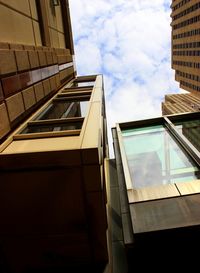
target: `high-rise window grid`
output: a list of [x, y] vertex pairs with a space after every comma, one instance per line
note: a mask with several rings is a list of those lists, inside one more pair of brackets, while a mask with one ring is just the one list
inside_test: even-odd
[[200, 15], [196, 16], [192, 18], [188, 19], [184, 21], [174, 25], [173, 28], [174, 30], [177, 29], [184, 27], [191, 24], [196, 23], [200, 21]]
[[174, 11], [187, 3], [188, 3], [192, 0], [182, 0], [182, 1], [175, 5], [172, 9]]
[[196, 63], [195, 61], [195, 63], [191, 62], [181, 61], [174, 60], [173, 63], [173, 65], [177, 65], [187, 67], [195, 68], [200, 69], [200, 63]]
[[188, 50], [184, 51], [173, 51], [173, 55], [176, 56], [200, 56], [200, 50], [193, 50], [189, 51]]
[[184, 43], [173, 45], [173, 49], [179, 49], [194, 48], [200, 48], [200, 41], [194, 41], [196, 42]]
[[199, 75], [195, 75], [180, 71], [181, 70], [176, 70], [177, 75], [178, 75], [185, 78], [190, 79], [195, 81], [200, 82], [200, 76]]
[[198, 86], [188, 82], [180, 80], [181, 87], [182, 86], [184, 86], [193, 90], [196, 91], [200, 92], [200, 86]]
[[177, 35], [173, 35], [173, 39], [177, 39], [189, 37], [193, 36], [200, 35], [200, 28], [196, 29], [194, 29], [186, 32], [175, 34]]
[[198, 3], [197, 3], [186, 9], [182, 11], [174, 16], [173, 15], [173, 20], [177, 20], [177, 19], [182, 17], [200, 8], [200, 2]]

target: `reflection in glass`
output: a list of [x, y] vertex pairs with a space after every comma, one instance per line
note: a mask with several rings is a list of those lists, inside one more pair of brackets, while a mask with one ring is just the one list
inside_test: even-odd
[[195, 120], [182, 121], [176, 122], [174, 123], [177, 128], [193, 145], [196, 149], [200, 151], [200, 120], [198, 119], [193, 119]]
[[122, 132], [124, 145], [131, 177], [134, 188], [141, 188], [141, 187], [179, 182], [194, 180], [200, 178], [200, 170], [177, 143], [164, 126], [160, 125], [158, 126], [148, 127], [124, 130]]
[[39, 120], [58, 119], [62, 118], [79, 117], [85, 117], [86, 115], [87, 110], [89, 101], [68, 101], [62, 100], [60, 101], [55, 101], [46, 108], [35, 120]]
[[78, 121], [80, 122], [61, 123], [59, 124], [47, 124], [33, 125], [29, 125], [19, 134], [37, 133], [44, 132], [61, 131], [70, 130], [74, 130], [81, 129], [82, 125], [82, 121]]

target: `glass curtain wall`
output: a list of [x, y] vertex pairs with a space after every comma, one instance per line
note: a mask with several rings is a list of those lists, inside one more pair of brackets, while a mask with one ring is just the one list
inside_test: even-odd
[[174, 122], [174, 123], [176, 127], [182, 135], [186, 137], [197, 150], [200, 151], [200, 119], [196, 118], [197, 119], [187, 120], [178, 121]]
[[[153, 125], [150, 126], [135, 128], [122, 129], [123, 144], [127, 160], [128, 166], [133, 188], [137, 189], [149, 186], [158, 185], [165, 185], [171, 183], [185, 182], [195, 180], [200, 178], [200, 170], [197, 164], [177, 140], [165, 125]], [[178, 129], [184, 131], [185, 124], [177, 123]], [[189, 128], [194, 127], [192, 122], [188, 124]], [[198, 131], [199, 129], [199, 121], [198, 123]]]

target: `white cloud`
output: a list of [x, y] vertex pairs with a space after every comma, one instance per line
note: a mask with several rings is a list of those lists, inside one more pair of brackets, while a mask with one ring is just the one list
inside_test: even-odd
[[171, 70], [171, 49], [170, 8], [171, 0], [80, 0], [71, 0], [70, 3], [73, 32], [75, 43], [75, 50], [78, 74], [81, 75], [100, 73], [104, 75], [104, 81], [106, 98], [107, 116], [109, 127], [114, 126], [116, 122], [123, 121], [147, 118], [161, 115], [161, 103], [166, 93], [178, 93], [178, 85], [174, 79], [174, 71]]
[[[91, 42], [89, 44], [87, 38], [83, 38], [79, 40], [79, 41], [76, 48], [77, 53], [76, 54], [76, 61], [79, 66], [83, 66], [84, 72], [84, 74], [88, 74], [92, 73], [93, 74], [97, 73], [101, 70], [102, 62], [101, 54], [100, 50], [96, 44]], [[93, 73], [92, 72], [90, 71], [93, 71]]]

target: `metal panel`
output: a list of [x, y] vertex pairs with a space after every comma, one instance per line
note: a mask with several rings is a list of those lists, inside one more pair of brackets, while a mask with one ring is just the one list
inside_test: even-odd
[[78, 136], [67, 136], [65, 137], [46, 138], [42, 139], [36, 139], [18, 140], [14, 141], [9, 145], [7, 147], [2, 153], [3, 154], [21, 153], [49, 151], [70, 150], [76, 149], [80, 149], [80, 137]]
[[200, 180], [195, 180], [193, 181], [181, 183], [177, 183], [176, 185], [178, 189], [179, 190], [181, 195], [185, 195], [189, 194], [200, 193]]
[[130, 206], [131, 216], [133, 227], [134, 233], [141, 233], [154, 231], [171, 229], [196, 225], [200, 225], [200, 194], [192, 195], [164, 199], [162, 200], [157, 200], [132, 204]]
[[119, 125], [120, 124], [117, 124], [116, 129], [118, 137], [119, 149], [120, 149], [121, 157], [123, 168], [126, 184], [127, 191], [128, 189], [133, 189], [132, 182], [128, 166], [127, 158], [126, 156], [124, 147], [122, 138], [121, 131]]
[[178, 196], [180, 195], [175, 185], [173, 184], [170, 184], [166, 185], [162, 185], [149, 187], [145, 187], [140, 189], [133, 189], [128, 190], [128, 195], [129, 203], [139, 202], [144, 201], [158, 199], [166, 198], [171, 197]]

